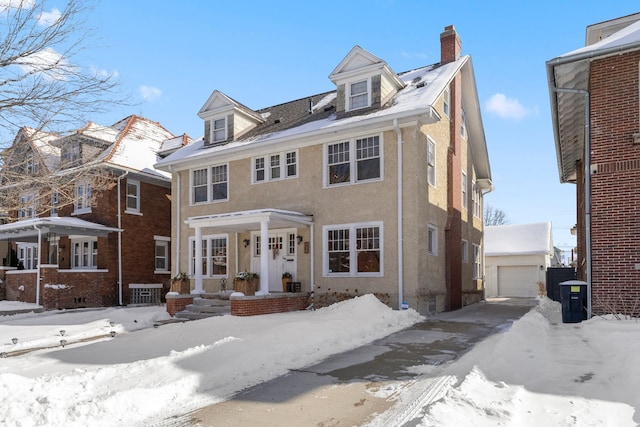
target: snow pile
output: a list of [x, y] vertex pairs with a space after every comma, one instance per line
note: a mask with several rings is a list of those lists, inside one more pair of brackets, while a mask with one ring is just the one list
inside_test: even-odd
[[[98, 338], [71, 346], [42, 349], [0, 359], [0, 425], [20, 425], [77, 426], [152, 425], [167, 417], [222, 400], [245, 388], [322, 360], [332, 354], [350, 349], [411, 325], [422, 318], [414, 310], [394, 311], [369, 294], [312, 312], [296, 312], [250, 317], [223, 316], [193, 322], [169, 324], [156, 328], [151, 327], [155, 321], [163, 317], [163, 307], [92, 310], [61, 314], [15, 315], [0, 318], [0, 352], [12, 352], [17, 345], [23, 350], [59, 344], [62, 328], [68, 341], [77, 336]], [[13, 336], [20, 338], [15, 346], [11, 341]], [[112, 330], [117, 331], [114, 339], [107, 333]], [[138, 327], [147, 329], [132, 333]]]

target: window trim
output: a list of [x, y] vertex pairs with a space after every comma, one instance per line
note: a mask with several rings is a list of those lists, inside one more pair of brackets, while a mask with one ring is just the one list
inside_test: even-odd
[[[369, 107], [371, 106], [371, 80], [370, 76], [365, 78], [347, 82], [345, 85], [345, 111], [353, 111]], [[359, 93], [356, 95], [352, 95], [352, 86], [364, 82], [366, 85], [366, 101], [365, 105], [360, 106], [356, 107], [352, 107], [352, 101], [355, 96], [360, 96], [363, 94]]]
[[469, 261], [469, 243], [467, 240], [463, 239], [462, 240], [462, 249], [461, 247], [462, 253], [462, 262], [464, 263], [468, 263]]
[[[359, 136], [341, 140], [325, 143], [323, 147], [323, 188], [330, 188], [375, 182], [379, 182], [384, 180], [384, 139], [382, 134], [371, 134], [364, 136]], [[378, 155], [372, 158], [379, 158], [379, 177], [366, 179], [358, 179], [357, 172], [358, 162], [369, 159], [357, 159], [357, 142], [370, 138], [377, 138], [378, 144]], [[349, 179], [348, 181], [331, 184], [329, 176], [330, 169], [329, 158], [329, 147], [347, 143], [349, 144], [348, 154], [349, 158], [348, 162], [349, 166]]]
[[450, 108], [451, 104], [450, 89], [448, 85], [444, 90], [443, 95], [443, 112], [446, 117], [450, 118]]
[[[210, 279], [229, 278], [229, 233], [221, 233], [219, 234], [202, 235], [202, 240], [207, 243], [203, 248], [203, 258], [205, 258], [206, 266], [204, 266], [202, 276], [204, 278]], [[211, 250], [211, 241], [216, 239], [225, 239], [226, 243], [226, 252], [224, 256], [226, 260], [225, 267], [226, 265], [226, 274], [210, 274], [213, 270], [213, 254]], [[190, 236], [188, 242], [189, 275], [194, 277], [195, 275], [195, 236]]]
[[465, 171], [462, 171], [462, 184], [461, 188], [462, 196], [462, 208], [466, 210], [468, 210], [468, 180], [467, 175]]
[[[227, 202], [229, 199], [229, 163], [222, 163], [199, 168], [189, 169], [189, 196], [190, 206], [214, 203]], [[212, 170], [218, 167], [225, 167], [226, 181], [226, 198], [222, 199], [213, 199], [213, 193]], [[203, 170], [207, 173], [205, 179], [206, 184], [198, 186], [202, 187], [206, 185], [206, 200], [202, 201], [195, 201], [194, 186], [194, 172]]]
[[[170, 251], [170, 237], [160, 236], [154, 236], [154, 274], [165, 274], [171, 272], [170, 267], [170, 260], [171, 256]], [[157, 250], [157, 246], [161, 246], [165, 247], [165, 256], [163, 257], [165, 261], [165, 268], [161, 269], [158, 269], [157, 264], [158, 257]]]
[[[295, 179], [299, 177], [299, 151], [297, 150], [287, 150], [279, 152], [274, 152], [263, 155], [252, 157], [251, 162], [251, 184], [260, 184], [268, 182], [282, 181], [289, 179]], [[274, 178], [272, 174], [271, 159], [274, 156], [279, 156], [279, 165], [280, 177]], [[289, 165], [295, 165], [295, 174], [289, 175]], [[295, 155], [295, 163], [288, 163], [290, 154]], [[263, 172], [263, 179], [258, 180], [257, 177], [258, 170]], [[262, 160], [262, 168], [258, 168], [256, 163], [258, 160]]]
[[[131, 179], [127, 179], [125, 183], [125, 213], [129, 213], [138, 214], [140, 213], [140, 204], [141, 186], [139, 180]], [[129, 184], [137, 189], [134, 196], [136, 203], [136, 207], [132, 208], [128, 206], [130, 197], [129, 190]]]
[[[434, 187], [437, 187], [437, 144], [432, 138], [428, 136], [427, 139], [427, 180], [428, 184]], [[433, 153], [433, 161], [430, 160], [431, 154], [431, 150]], [[433, 178], [430, 176], [433, 175]]]
[[[323, 253], [322, 257], [323, 271], [323, 277], [335, 278], [338, 277], [384, 277], [384, 227], [382, 221], [372, 221], [370, 222], [363, 222], [343, 224], [326, 225], [322, 227], [323, 243]], [[357, 256], [358, 254], [357, 243], [357, 229], [364, 228], [378, 228], [378, 240], [379, 262], [380, 272], [358, 272]], [[328, 232], [334, 230], [345, 230], [349, 230], [349, 259], [356, 261], [349, 264], [349, 272], [340, 272], [334, 273], [329, 271]]]
[[434, 256], [438, 256], [438, 228], [436, 225], [429, 223], [427, 226], [427, 250], [428, 254]]
[[[98, 269], [98, 254], [97, 237], [77, 236], [69, 236], [71, 252], [70, 257], [70, 266], [72, 270], [94, 270]], [[89, 245], [89, 252], [87, 255], [87, 264], [82, 262], [78, 265], [76, 258], [76, 244], [81, 244], [88, 241]], [[83, 255], [82, 252], [78, 255], [78, 259], [81, 260]], [[95, 242], [95, 254], [93, 250]]]
[[[227, 129], [227, 116], [212, 118], [210, 122], [211, 123], [210, 128], [210, 143], [212, 144], [222, 142], [228, 140]], [[215, 124], [219, 121], [223, 121], [222, 128], [215, 128]], [[223, 137], [218, 139], [215, 138], [216, 132], [222, 132]]]
[[482, 267], [481, 250], [481, 246], [476, 244], [472, 244], [473, 250], [473, 260], [472, 279], [476, 280], [481, 279], [482, 275]]
[[[76, 182], [74, 190], [75, 199], [74, 202], [74, 210], [72, 214], [76, 215], [80, 214], [91, 213], [92, 184], [90, 180], [82, 180], [81, 182]], [[82, 198], [79, 202], [78, 191], [79, 187], [83, 188]]]

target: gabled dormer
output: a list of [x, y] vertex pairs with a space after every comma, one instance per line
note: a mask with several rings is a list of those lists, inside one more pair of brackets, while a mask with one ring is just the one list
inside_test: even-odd
[[336, 113], [342, 113], [371, 108], [378, 108], [392, 98], [399, 90], [403, 88], [404, 84], [394, 71], [389, 67], [387, 63], [359, 46], [355, 46], [328, 77], [337, 85]]
[[204, 120], [204, 141], [206, 146], [231, 142], [264, 121], [260, 115], [247, 107], [241, 104], [216, 89], [203, 106], [198, 113], [199, 117]]

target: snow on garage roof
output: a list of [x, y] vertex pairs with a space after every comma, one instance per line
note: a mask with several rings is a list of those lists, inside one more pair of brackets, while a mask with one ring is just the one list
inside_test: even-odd
[[552, 228], [551, 222], [542, 222], [540, 223], [491, 226], [484, 227], [484, 234], [485, 256], [519, 255], [540, 254], [549, 254], [553, 253]]

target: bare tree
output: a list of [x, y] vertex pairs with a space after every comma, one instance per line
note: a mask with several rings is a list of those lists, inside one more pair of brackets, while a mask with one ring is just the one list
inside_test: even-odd
[[[76, 184], [81, 181], [90, 181], [93, 192], [111, 184], [109, 177], [102, 166], [91, 167], [92, 157], [86, 153], [72, 164], [65, 160], [64, 134], [86, 123], [88, 117], [107, 111], [115, 105], [127, 104], [125, 96], [119, 94], [120, 85], [116, 75], [107, 73], [94, 67], [81, 65], [77, 60], [80, 53], [88, 48], [92, 40], [91, 29], [86, 26], [86, 19], [93, 6], [90, 0], [67, 0], [62, 10], [55, 9], [50, 0], [0, 0], [0, 129], [4, 139], [0, 141], [0, 188], [0, 211], [9, 212], [16, 211], [18, 216], [37, 216], [52, 208], [60, 208], [72, 204], [77, 199]], [[57, 145], [49, 145], [52, 140], [58, 141]]]
[[484, 224], [487, 226], [505, 225], [509, 223], [507, 216], [505, 212], [499, 209], [493, 207], [487, 204], [485, 208], [484, 217]]

